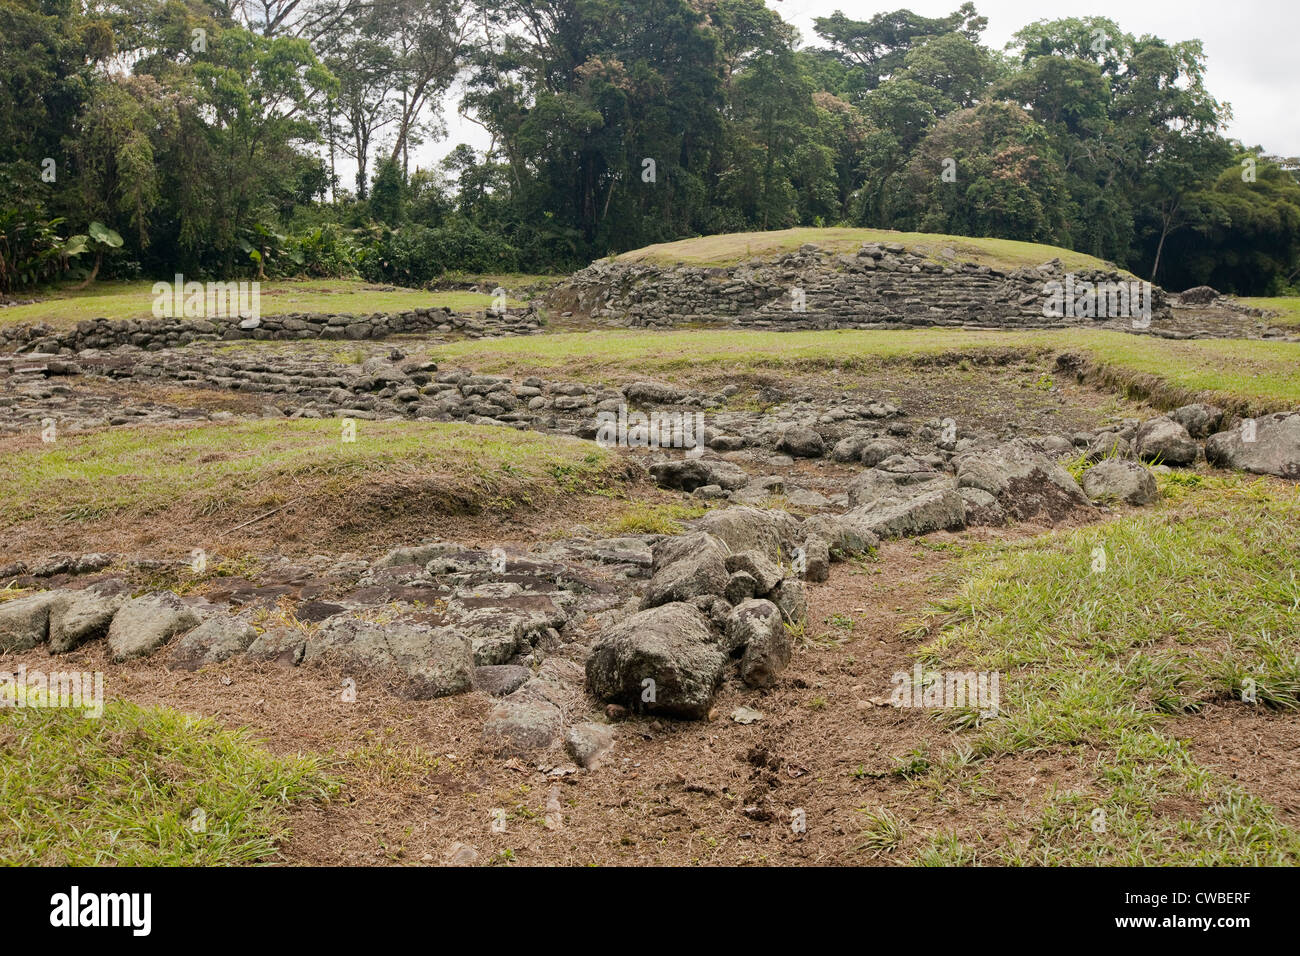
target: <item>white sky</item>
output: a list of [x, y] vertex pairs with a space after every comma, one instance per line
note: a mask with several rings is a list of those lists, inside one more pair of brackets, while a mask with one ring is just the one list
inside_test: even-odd
[[[1300, 53], [1300, 0], [1068, 0], [974, 0], [978, 12], [989, 20], [983, 42], [1000, 50], [1021, 27], [1036, 20], [1094, 16], [1109, 17], [1132, 35], [1153, 34], [1171, 42], [1200, 38], [1207, 57], [1206, 88], [1221, 102], [1231, 103], [1234, 117], [1226, 132], [1249, 146], [1262, 145], [1268, 153], [1300, 157], [1300, 82], [1295, 75]], [[904, 7], [931, 18], [955, 11], [963, 0], [766, 0], [767, 5], [799, 29], [804, 45], [816, 45], [812, 19], [842, 10], [852, 18], [866, 20], [876, 13]], [[483, 129], [455, 115], [460, 93], [454, 90], [446, 105], [447, 139], [424, 145], [412, 162], [429, 166], [462, 142], [481, 150], [489, 144]], [[342, 181], [351, 186], [351, 170]]]

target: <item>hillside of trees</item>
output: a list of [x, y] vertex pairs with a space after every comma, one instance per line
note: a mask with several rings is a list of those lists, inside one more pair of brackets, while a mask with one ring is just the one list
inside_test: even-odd
[[[692, 235], [805, 226], [855, 225], [1041, 241], [1100, 256], [1175, 290], [1203, 283], [1240, 294], [1278, 294], [1300, 284], [1300, 163], [1226, 137], [1230, 111], [1204, 86], [1206, 60], [1199, 40], [1135, 36], [1107, 18], [1066, 18], [1027, 24], [1004, 51], [982, 42], [986, 23], [972, 3], [934, 20], [901, 9], [859, 20], [841, 12], [816, 21], [815, 36], [803, 37], [759, 0], [122, 0], [0, 0], [0, 293], [17, 294], [53, 280], [84, 277], [359, 275], [371, 281], [420, 287], [448, 272], [566, 271], [608, 254]], [[422, 145], [445, 136], [446, 110], [458, 111], [491, 137], [486, 152], [460, 144], [431, 169], [417, 162]]]

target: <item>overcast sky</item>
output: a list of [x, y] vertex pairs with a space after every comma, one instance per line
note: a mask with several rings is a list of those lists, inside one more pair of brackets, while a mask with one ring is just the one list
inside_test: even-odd
[[[1039, 19], [1096, 16], [1109, 17], [1132, 35], [1153, 34], [1171, 42], [1200, 38], [1207, 57], [1207, 88], [1221, 102], [1230, 102], [1234, 115], [1226, 133], [1249, 146], [1262, 145], [1268, 153], [1300, 157], [1300, 81], [1295, 77], [1300, 56], [1300, 0], [1045, 0], [974, 0], [978, 12], [989, 19], [983, 42], [1000, 50], [1018, 29]], [[905, 7], [930, 18], [945, 15], [959, 8], [961, 0], [766, 0], [767, 5], [799, 29], [804, 45], [815, 45], [818, 39], [811, 28], [814, 18], [842, 10], [851, 17], [866, 20], [876, 13]], [[448, 138], [422, 147], [417, 160], [422, 166], [432, 163], [463, 141], [480, 150], [489, 143], [482, 129], [456, 116], [457, 91], [447, 104]]]

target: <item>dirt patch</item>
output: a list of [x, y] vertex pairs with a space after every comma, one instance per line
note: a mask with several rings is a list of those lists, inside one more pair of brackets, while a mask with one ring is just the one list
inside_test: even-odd
[[[834, 631], [844, 639], [803, 646], [775, 688], [759, 693], [728, 680], [708, 722], [634, 718], [620, 724], [614, 758], [598, 770], [549, 777], [532, 765], [488, 756], [479, 750], [479, 735], [492, 700], [481, 693], [425, 702], [400, 701], [370, 682], [360, 682], [355, 703], [343, 702], [341, 673], [320, 666], [297, 668], [235, 661], [193, 674], [168, 670], [157, 658], [125, 665], [111, 664], [101, 643], [58, 659], [61, 669], [104, 671], [107, 695], [212, 716], [228, 727], [247, 726], [275, 752], [324, 754], [346, 786], [332, 802], [293, 810], [292, 835], [275, 860], [295, 864], [440, 863], [453, 843], [464, 842], [479, 850], [479, 862], [672, 864], [853, 864], [901, 862], [932, 833], [955, 825], [953, 810], [898, 771], [916, 751], [939, 754], [957, 739], [927, 711], [886, 706], [892, 673], [911, 667], [909, 652], [920, 639], [909, 625], [916, 611], [941, 592], [935, 577], [952, 559], [952, 551], [905, 542], [884, 544], [879, 563], [837, 565], [829, 583], [809, 586], [810, 632]], [[863, 847], [865, 812], [883, 808], [901, 820], [904, 837], [896, 850]], [[1024, 779], [1043, 776], [1043, 759], [1000, 766], [998, 787], [1010, 794], [1030, 787]], [[553, 789], [563, 809], [563, 830], [551, 831], [542, 822]], [[763, 721], [743, 727], [728, 716], [741, 704], [763, 712]], [[39, 651], [6, 659], [13, 665], [50, 668], [51, 658]], [[505, 832], [493, 832], [494, 809], [505, 812]], [[793, 828], [796, 810], [806, 819], [806, 833]], [[541, 765], [568, 762], [554, 753]]]
[[1300, 714], [1236, 702], [1211, 701], [1195, 714], [1177, 718], [1164, 727], [1166, 734], [1189, 741], [1193, 757], [1198, 764], [1215, 770], [1238, 783], [1246, 792], [1275, 807], [1284, 823], [1294, 826], [1300, 823], [1300, 736], [1297, 732]]
[[634, 478], [606, 493], [537, 495], [533, 504], [487, 510], [469, 509], [437, 482], [425, 486], [397, 476], [376, 474], [359, 487], [328, 489], [320, 482], [305, 482], [276, 490], [283, 506], [270, 502], [208, 514], [186, 501], [147, 515], [121, 514], [102, 519], [73, 522], [26, 521], [5, 529], [3, 561], [41, 561], [55, 549], [61, 552], [145, 553], [159, 558], [188, 556], [195, 547], [219, 554], [276, 554], [291, 556], [341, 552], [380, 554], [392, 548], [426, 539], [447, 539], [465, 542], [514, 540], [535, 541], [563, 535], [579, 524], [596, 526], [621, 514], [631, 501], [650, 504], [679, 501], [679, 496], [660, 490], [643, 478]]

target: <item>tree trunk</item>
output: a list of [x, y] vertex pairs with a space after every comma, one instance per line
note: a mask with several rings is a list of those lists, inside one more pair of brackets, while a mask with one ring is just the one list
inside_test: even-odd
[[1150, 281], [1155, 283], [1159, 268], [1164, 244], [1169, 231], [1169, 220], [1167, 216], [1162, 223], [1162, 229], [1155, 256]]
[[73, 287], [72, 291], [79, 291], [88, 287], [96, 278], [100, 268], [102, 260], [102, 250], [96, 252], [95, 261], [91, 273], [78, 285]]

